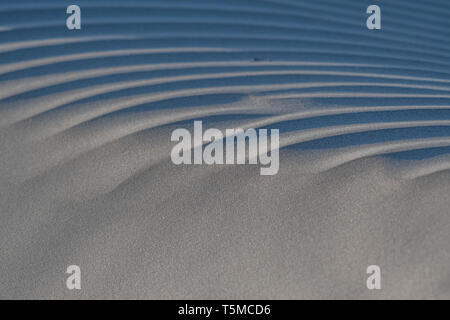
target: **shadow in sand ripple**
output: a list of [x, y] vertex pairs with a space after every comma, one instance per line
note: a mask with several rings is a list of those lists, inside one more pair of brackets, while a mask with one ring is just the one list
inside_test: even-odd
[[[446, 0], [376, 0], [382, 11], [382, 30], [366, 29], [368, 0], [163, 0], [78, 0], [82, 13], [82, 30], [68, 30], [65, 24], [67, 4], [57, 0], [0, 1], [0, 282], [0, 298], [43, 299], [76, 297], [63, 284], [68, 264], [80, 265], [84, 279], [77, 298], [217, 299], [384, 298], [390, 299], [449, 298], [450, 232], [450, 3]], [[192, 133], [194, 120], [202, 120], [205, 128], [280, 129], [280, 165], [276, 175], [261, 177], [259, 165], [175, 165], [171, 160], [172, 132], [182, 127]], [[372, 264], [381, 266], [383, 290], [370, 291], [365, 288], [366, 267]], [[211, 142], [201, 141], [200, 148]]]

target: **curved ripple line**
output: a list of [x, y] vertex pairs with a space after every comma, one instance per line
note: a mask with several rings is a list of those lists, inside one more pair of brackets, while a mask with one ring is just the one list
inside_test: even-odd
[[43, 47], [50, 46], [75, 43], [92, 42], [100, 40], [122, 39], [135, 39], [135, 36], [125, 35], [106, 35], [102, 36], [77, 37], [65, 38], [57, 38], [34, 40], [22, 41], [16, 42], [4, 43], [0, 44], [0, 53], [4, 53], [22, 49], [34, 49]]
[[[393, 122], [375, 123], [351, 125], [339, 126], [307, 130], [302, 130], [299, 134], [298, 132], [285, 134], [280, 135], [280, 148], [295, 144], [316, 140], [324, 138], [343, 135], [352, 133], [356, 133], [389, 129], [422, 127], [441, 126], [450, 126], [450, 120], [432, 120], [428, 121], [413, 121]], [[168, 116], [165, 120], [157, 119], [159, 120], [142, 118], [137, 121], [130, 122], [125, 130], [122, 126], [121, 130], [116, 131], [108, 129], [109, 133], [105, 133], [99, 137], [94, 136], [90, 133], [81, 132], [90, 136], [89, 146], [83, 153], [90, 151], [116, 141], [130, 135], [159, 126], [166, 125], [183, 120], [190, 120], [200, 116], [203, 117], [216, 114], [202, 111], [202, 113], [192, 113], [184, 114], [180, 117]], [[236, 112], [236, 110], [242, 111], [243, 109], [234, 109], [226, 108], [226, 111]], [[79, 141], [87, 140], [80, 136]], [[70, 148], [70, 143], [66, 143], [67, 147]], [[171, 119], [173, 121], [166, 122]]]
[[[137, 80], [122, 82], [122, 88], [130, 88], [150, 85], [154, 85], [174, 83], [188, 80], [195, 81], [193, 80], [239, 78], [274, 75], [318, 75], [335, 76], [388, 79], [415, 81], [450, 83], [450, 80], [419, 77], [354, 72], [295, 70], [270, 70], [268, 71], [225, 72], [177, 76], [153, 79]], [[49, 75], [38, 77], [34, 77], [27, 81], [23, 79], [3, 82], [4, 93], [0, 95], [0, 101], [4, 99], [29, 92], [35, 90], [63, 84], [104, 75], [110, 75], [122, 73], [126, 73], [126, 68], [121, 67], [122, 72], [118, 72], [116, 68], [105, 70], [94, 69], [94, 70], [72, 72], [55, 75]], [[336, 82], [333, 84], [345, 86], [380, 86], [423, 89], [425, 90], [446, 91], [450, 91], [450, 88], [446, 87], [397, 83], [362, 83], [354, 82]], [[330, 86], [328, 83], [323, 83], [323, 87]], [[153, 70], [151, 65], [148, 70]], [[114, 84], [110, 86], [117, 88]]]
[[[251, 27], [258, 28], [267, 28], [271, 31], [296, 31], [304, 33], [304, 31], [321, 33], [336, 34], [340, 36], [353, 37], [358, 37], [360, 44], [368, 45], [380, 48], [384, 47], [374, 44], [372, 39], [376, 39], [390, 42], [387, 48], [399, 50], [405, 50], [400, 44], [413, 45], [412, 51], [417, 52], [436, 55], [446, 57], [450, 56], [442, 52], [443, 46], [447, 47], [442, 42], [438, 45], [425, 42], [415, 38], [412, 40], [402, 37], [397, 37], [389, 35], [382, 37], [378, 35], [371, 36], [371, 39], [360, 38], [365, 35], [361, 28], [356, 29], [342, 30], [335, 26], [327, 27], [311, 25], [289, 24], [279, 21], [269, 22], [265, 21], [261, 22], [259, 18], [255, 21], [251, 21], [247, 18], [241, 19], [226, 16], [224, 17], [218, 17], [213, 20], [207, 18], [201, 17], [194, 20], [190, 19], [183, 20], [178, 17], [172, 19], [166, 18], [147, 20], [139, 20], [135, 18], [117, 20], [97, 19], [84, 20], [84, 24], [97, 26], [102, 25], [120, 24], [123, 25], [135, 25], [136, 23], [148, 25], [162, 25], [166, 24], [175, 25], [190, 25], [211, 24], [215, 26]], [[46, 29], [60, 27], [61, 23], [59, 21], [51, 22], [46, 21], [42, 22], [35, 22], [17, 25], [9, 25], [7, 31], [21, 31], [31, 29], [35, 30], [42, 28]], [[319, 39], [317, 34], [314, 39]], [[326, 42], [330, 42], [326, 36]], [[347, 42], [339, 40], [344, 44]], [[420, 49], [416, 46], [420, 44]]]
[[[358, 36], [354, 41], [348, 40], [330, 40], [325, 34], [323, 39], [318, 35], [311, 37], [300, 35], [295, 36], [286, 34], [286, 30], [280, 30], [279, 34], [276, 33], [271, 35], [247, 31], [244, 24], [239, 32], [213, 31], [183, 31], [189, 26], [197, 25], [204, 27], [204, 30], [211, 30], [211, 26], [215, 27], [223, 25], [235, 28], [241, 25], [233, 23], [225, 24], [211, 22], [207, 23], [190, 22], [184, 24], [186, 28], [183, 28], [183, 24], [178, 22], [156, 23], [141, 21], [138, 26], [162, 25], [166, 24], [172, 27], [175, 25], [180, 25], [180, 31], [163, 32], [158, 34], [152, 35], [151, 39], [164, 38], [165, 40], [177, 37], [194, 37], [198, 39], [203, 39], [207, 38], [216, 39], [222, 38], [230, 40], [246, 40], [250, 43], [251, 40], [256, 40], [284, 42], [290, 42], [304, 45], [306, 42], [310, 46], [318, 45], [322, 47], [325, 45], [332, 47], [330, 50], [334, 50], [343, 46], [349, 46], [361, 53], [367, 51], [373, 53], [373, 49], [385, 50], [389, 50], [391, 56], [402, 55], [409, 58], [414, 52], [416, 61], [437, 63], [449, 66], [448, 60], [449, 56], [440, 50], [425, 50], [416, 46], [407, 50], [403, 46], [390, 45], [388, 46], [382, 45], [377, 42], [361, 40]], [[84, 23], [84, 25], [92, 26], [125, 25], [135, 25], [139, 22], [134, 21], [131, 23], [116, 21], [109, 23]], [[27, 30], [36, 30], [32, 27], [19, 29], [22, 31]], [[423, 54], [427, 54], [428, 60], [421, 59]], [[58, 29], [62, 26], [58, 24], [51, 28]], [[358, 46], [354, 48], [354, 43], [359, 40]], [[404, 42], [404, 40], [398, 40], [393, 43]], [[331, 30], [319, 30], [325, 32], [331, 32]], [[274, 26], [270, 30], [274, 30]], [[17, 29], [12, 31], [19, 31]], [[303, 31], [305, 29], [298, 29]], [[408, 43], [411, 45], [415, 43]]]
[[[297, 112], [292, 112], [287, 114], [275, 115], [249, 123], [249, 125], [256, 128], [287, 121], [296, 120], [311, 119], [319, 117], [335, 115], [340, 115], [356, 113], [384, 112], [389, 111], [414, 110], [449, 110], [450, 106], [434, 106], [388, 106], [366, 107], [347, 107], [305, 110]], [[33, 132], [30, 137], [31, 141], [35, 141], [48, 138], [66, 131], [77, 126], [97, 118], [125, 108], [131, 108], [147, 102], [154, 102], [147, 100], [141, 100], [137, 102], [130, 98], [129, 101], [119, 102], [121, 101], [108, 103], [108, 108], [100, 108], [98, 111], [92, 108], [89, 104], [84, 107], [85, 113], [78, 110], [72, 114], [62, 113], [60, 118], [50, 118], [48, 122], [56, 122], [60, 125], [52, 131], [47, 122], [42, 123], [40, 127], [46, 130], [41, 130], [37, 129], [37, 132]]]
[[[391, 57], [384, 55], [375, 54], [359, 53], [359, 57], [369, 58], [373, 59], [374, 58], [393, 59], [398, 60], [405, 62], [411, 62], [407, 66], [409, 69], [411, 63], [420, 62], [424, 62], [428, 64], [432, 64], [438, 66], [443, 66], [441, 62], [425, 61], [418, 61], [410, 59], [403, 58], [403, 60], [399, 57]], [[320, 54], [329, 55], [329, 51], [322, 51], [300, 50], [293, 48], [289, 49], [277, 49], [273, 48], [266, 48], [264, 51], [265, 54], [272, 53], [303, 53]], [[428, 65], [426, 70], [422, 66], [418, 68], [416, 67], [411, 68], [414, 70], [429, 71], [444, 73], [448, 74], [450, 72], [443, 71], [442, 68], [431, 68]], [[341, 51], [335, 50], [334, 56], [349, 56], [353, 57], [355, 53], [350, 53], [345, 51]], [[233, 51], [237, 51], [250, 53], [251, 52], [257, 53], [261, 50], [252, 49], [248, 47], [246, 48], [233, 49]], [[154, 37], [141, 37], [136, 36], [132, 37], [133, 40], [140, 39], [157, 39]], [[200, 37], [199, 35], [196, 40], [208, 40], [208, 38], [204, 36]], [[216, 40], [220, 37], [213, 37], [215, 38], [210, 38], [210, 40]], [[184, 40], [183, 38], [179, 38], [171, 38], [171, 40], [179, 39]], [[219, 39], [226, 40], [232, 40], [234, 39], [221, 38]], [[22, 62], [16, 62], [12, 64], [17, 65]], [[168, 40], [166, 35], [163, 39]], [[110, 39], [113, 40], [120, 40], [120, 36], [119, 39]]]
[[[356, 160], [373, 156], [412, 150], [450, 146], [450, 138], [435, 138], [431, 139], [427, 139], [405, 140], [404, 141], [370, 145], [371, 146], [358, 146], [357, 148], [347, 151], [342, 152], [325, 160], [318, 160], [321, 162], [316, 165], [320, 168], [320, 172], [327, 171]], [[412, 174], [409, 179], [413, 179], [420, 176], [420, 174], [416, 175]], [[448, 162], [445, 167], [446, 167], [450, 164]], [[445, 168], [440, 169], [445, 170]]]
[[[156, 119], [153, 115], [150, 119], [141, 117], [133, 121], [129, 121], [121, 126], [119, 131], [116, 126], [109, 128], [100, 128], [103, 129], [94, 136], [91, 129], [83, 128], [76, 137], [73, 135], [68, 136], [74, 142], [66, 141], [62, 146], [63, 149], [58, 149], [59, 157], [53, 156], [50, 161], [47, 161], [47, 165], [51, 165], [45, 171], [49, 170], [55, 165], [62, 165], [97, 149], [139, 132], [184, 120], [191, 120], [200, 117], [204, 117], [221, 114], [232, 114], [238, 111], [243, 111], [246, 109], [241, 107], [234, 108], [226, 107], [220, 107], [213, 111], [198, 110], [181, 113], [176, 113], [172, 115], [164, 115]], [[450, 120], [433, 120], [431, 121], [411, 121], [380, 123], [375, 123], [331, 127], [308, 130], [280, 135], [280, 149], [292, 145], [324, 138], [352, 133], [384, 130], [385, 129], [406, 128], [440, 126], [450, 126]], [[72, 148], [72, 143], [78, 146], [83, 146], [82, 150]], [[251, 123], [242, 128], [252, 127]], [[191, 151], [192, 149], [198, 146], [192, 146]], [[252, 108], [246, 110], [249, 112]], [[450, 138], [446, 140], [450, 142]]]
[[[4, 123], [9, 125], [35, 117], [41, 114], [52, 110], [70, 102], [74, 102], [81, 99], [95, 96], [106, 93], [118, 91], [124, 89], [154, 84], [157, 85], [168, 82], [160, 82], [161, 77], [160, 79], [142, 80], [111, 85], [104, 85], [98, 86], [85, 90], [77, 90], [65, 93], [62, 101], [55, 100], [53, 103], [44, 103], [40, 109], [33, 104], [32, 110], [28, 110], [28, 114], [24, 109], [18, 108], [13, 109], [12, 112], [16, 112], [16, 117], [11, 121]], [[233, 86], [209, 87], [204, 88], [196, 87], [195, 89], [185, 90], [166, 91], [170, 94], [165, 93], [164, 98], [175, 97], [180, 97], [184, 94], [195, 94], [196, 92], [200, 94], [209, 93], [247, 93], [268, 90], [315, 88], [320, 88], [340, 86], [387, 86], [407, 88], [411, 86], [401, 84], [394, 86], [388, 83], [384, 84], [378, 84], [342, 82], [327, 83], [319, 82], [320, 83], [286, 84]], [[320, 92], [318, 93], [292, 94], [287, 94], [279, 95], [278, 97], [288, 98], [297, 97], [303, 98], [332, 97], [393, 97], [426, 98], [450, 98], [450, 95], [404, 94], [383, 94], [379, 93], [373, 94], [349, 92]], [[189, 76], [177, 77], [178, 81], [189, 80]], [[161, 93], [157, 93], [152, 96], [157, 99], [161, 98]], [[200, 79], [213, 79], [205, 76]], [[449, 88], [443, 91], [449, 91]]]
[[[377, 155], [389, 153], [399, 151], [405, 151], [418, 149], [422, 148], [429, 148], [450, 146], [450, 139], [441, 139], [422, 139], [416, 142], [414, 141], [408, 145], [411, 140], [407, 141], [403, 141], [393, 144], [389, 146], [383, 146], [381, 143], [378, 147], [373, 145], [368, 148], [375, 147], [369, 151], [364, 154], [366, 155], [359, 157], [362, 158]], [[158, 160], [150, 164], [146, 164], [139, 168], [134, 172], [130, 174], [127, 178], [123, 179], [122, 182], [117, 185], [117, 187], [138, 176], [138, 174], [160, 163], [165, 160], [168, 160], [169, 156], [167, 155], [162, 157]], [[324, 172], [340, 165], [345, 164], [343, 163], [339, 164], [335, 166], [336, 162], [328, 162], [328, 166], [323, 166], [319, 172]], [[258, 127], [253, 124], [250, 124], [239, 127], [245, 129]], [[354, 157], [353, 159], [349, 158], [347, 162], [359, 159], [358, 157]], [[194, 148], [199, 146], [195, 146], [191, 147], [191, 153]], [[447, 170], [447, 168], [443, 166], [443, 170]], [[224, 139], [226, 139], [227, 135], [224, 135]], [[205, 145], [210, 143], [204, 143]], [[280, 145], [280, 149], [282, 148]]]
[[[362, 47], [368, 50], [356, 50], [354, 47], [352, 51], [343, 50], [342, 47], [345, 43], [339, 42], [332, 42], [328, 41], [324, 42], [314, 41], [310, 39], [291, 39], [279, 36], [275, 37], [257, 36], [249, 37], [238, 35], [221, 34], [207, 35], [204, 33], [187, 32], [181, 33], [175, 34], [163, 34], [148, 38], [154, 40], [170, 40], [174, 41], [179, 39], [183, 41], [190, 38], [195, 37], [195, 41], [231, 41], [235, 42], [239, 40], [243, 43], [245, 43], [245, 47], [238, 47], [242, 50], [251, 48], [251, 41], [257, 41], [261, 42], [255, 47], [268, 49], [270, 51], [275, 52], [278, 50], [272, 50], [267, 47], [267, 43], [274, 42], [285, 42], [283, 51], [289, 52], [285, 47], [289, 47], [288, 43], [293, 44], [301, 48], [305, 48], [305, 44], [312, 48], [315, 45], [322, 47], [327, 44], [330, 47], [326, 50], [310, 49], [300, 50], [291, 46], [290, 52], [303, 53], [330, 55], [330, 49], [334, 57], [342, 55], [343, 56], [347, 55], [352, 57], [356, 55], [360, 58], [372, 58], [393, 59], [413, 63], [427, 63], [448, 68], [450, 64], [445, 56], [440, 60], [424, 58], [420, 53], [411, 58], [411, 51], [406, 50], [400, 55], [386, 54], [391, 48], [381, 48], [384, 50], [374, 52], [370, 46], [358, 46], [358, 48]], [[350, 46], [354, 46], [354, 43], [346, 43]]]
[[63, 62], [70, 62], [86, 60], [94, 58], [119, 57], [124, 56], [158, 53], [181, 53], [204, 52], [236, 52], [240, 50], [224, 48], [200, 47], [192, 48], [182, 47], [184, 48], [159, 48], [137, 49], [115, 50], [95, 52], [90, 52], [57, 56], [24, 61], [0, 65], [0, 75], [21, 70], [25, 70], [33, 67], [42, 66], [47, 66]]
[[450, 120], [429, 120], [425, 121], [408, 121], [386, 122], [369, 123], [361, 124], [338, 126], [334, 126], [317, 129], [302, 130], [280, 135], [280, 148], [292, 145], [316, 140], [326, 138], [345, 135], [349, 134], [390, 129], [439, 126], [450, 126]]
[[[85, 7], [98, 8], [119, 8], [123, 7], [127, 8], [131, 7], [135, 8], [152, 9], [164, 9], [168, 10], [172, 9], [185, 10], [209, 10], [207, 11], [215, 10], [221, 13], [236, 12], [272, 14], [276, 13], [282, 17], [309, 18], [313, 17], [320, 21], [338, 23], [351, 26], [357, 26], [357, 24], [349, 22], [348, 18], [359, 18], [359, 15], [353, 14], [351, 10], [341, 8], [346, 5], [341, 1], [339, 6], [332, 2], [328, 2], [327, 6], [319, 5], [312, 3], [292, 3], [288, 5], [294, 10], [275, 9], [273, 5], [280, 6], [280, 2], [265, 1], [273, 6], [267, 8], [261, 8], [262, 1], [260, 0], [257, 6], [238, 5], [222, 4], [213, 3], [211, 6], [209, 3], [190, 3], [188, 7], [181, 4], [172, 5], [165, 3], [154, 3], [150, 4], [138, 3], [134, 4], [128, 1], [126, 7], [116, 3], [101, 4], [97, 2], [93, 4], [84, 4]], [[401, 16], [396, 15], [396, 21], [388, 18], [387, 16], [386, 21], [393, 22], [401, 26], [413, 27], [416, 29], [429, 30], [433, 32], [442, 32], [441, 28], [436, 28], [432, 25], [423, 23], [421, 21], [435, 22], [441, 18], [435, 16], [443, 13], [439, 11], [434, 11], [434, 16], [432, 20], [426, 15], [413, 10], [396, 10], [395, 5], [390, 4], [392, 11]], [[295, 9], [299, 9], [306, 10], [306, 15], [296, 13]], [[412, 36], [418, 35], [403, 29], [399, 31]], [[36, 7], [28, 6], [26, 10], [40, 10], [42, 7]], [[327, 11], [328, 15], [324, 17], [324, 9], [333, 8]], [[414, 24], [410, 22], [411, 18], [418, 19]], [[442, 17], [442, 21], [447, 22], [446, 17]], [[47, 9], [56, 9], [56, 7], [52, 7]], [[4, 10], [4, 8], [0, 8], [0, 12]], [[312, 13], [317, 11], [317, 15]]]
[[[227, 53], [231, 52], [250, 53], [258, 54], [259, 50], [249, 50], [225, 48], [203, 47], [184, 47], [182, 48], [159, 48], [137, 49], [117, 50], [90, 52], [80, 53], [28, 60], [0, 65], [0, 75], [39, 66], [47, 66], [63, 62], [72, 62], [86, 60], [95, 58], [116, 57], [132, 55], [139, 55], [143, 54], [184, 52], [188, 53], [195, 52], [222, 52]], [[382, 68], [386, 68], [390, 70], [417, 71], [427, 71], [450, 75], [450, 73], [443, 70], [425, 69], [421, 67], [403, 66], [397, 66], [390, 64], [384, 65], [363, 63], [329, 62], [289, 61], [277, 61], [252, 61], [253, 64], [263, 63], [285, 65], [306, 65], [329, 66], [348, 66], [359, 67]], [[177, 64], [196, 65], [194, 64], [209, 63], [232, 63], [242, 61], [250, 62], [247, 60], [225, 60], [221, 61], [201, 62], [175, 62], [154, 64], [155, 66], [164, 65]], [[284, 51], [277, 51], [276, 52], [281, 53]]]
[[442, 172], [450, 170], [450, 160], [449, 155], [441, 157], [437, 157], [431, 160], [424, 161], [419, 164], [410, 166], [408, 168], [404, 169], [401, 175], [403, 179], [413, 180], [431, 175]]
[[[47, 167], [44, 171], [50, 170], [57, 165], [63, 165], [67, 162], [75, 159], [104, 146], [105, 145], [116, 141], [127, 136], [150, 129], [163, 126], [182, 121], [194, 119], [200, 117], [204, 117], [220, 115], [232, 115], [238, 112], [246, 112], [255, 111], [254, 108], [238, 106], [219, 106], [213, 108], [203, 109], [184, 110], [181, 112], [176, 112], [165, 114], [150, 113], [149, 117], [130, 118], [128, 122], [123, 121], [119, 131], [116, 126], [108, 128], [103, 127], [99, 129], [100, 133], [94, 136], [90, 130], [80, 130], [77, 135], [71, 135], [70, 139], [76, 143], [79, 148], [73, 149], [69, 140], [61, 146], [54, 156], [45, 163]], [[83, 146], [81, 151], [79, 146]], [[44, 174], [41, 172], [36, 175]], [[85, 136], [90, 137], [87, 140]], [[49, 144], [54, 144], [54, 141]]]

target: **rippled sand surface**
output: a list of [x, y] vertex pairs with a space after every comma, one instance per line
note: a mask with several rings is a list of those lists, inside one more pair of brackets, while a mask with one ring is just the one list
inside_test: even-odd
[[[0, 297], [33, 299], [72, 298], [285, 299], [359, 299], [450, 298], [450, 3], [444, 0], [410, 1], [403, 0], [377, 1], [382, 11], [382, 30], [367, 30], [365, 9], [372, 2], [356, 0], [275, 0], [77, 1], [82, 11], [82, 30], [70, 31], [65, 27], [66, 4], [59, 1], [0, 1]], [[202, 120], [205, 128], [254, 127], [280, 129], [280, 172], [273, 176], [260, 176], [258, 165], [174, 166], [170, 158], [172, 130], [193, 127], [194, 120]], [[69, 291], [66, 287], [66, 267], [73, 264], [82, 268], [82, 290]], [[366, 267], [373, 264], [381, 266], [382, 290], [366, 289]]]

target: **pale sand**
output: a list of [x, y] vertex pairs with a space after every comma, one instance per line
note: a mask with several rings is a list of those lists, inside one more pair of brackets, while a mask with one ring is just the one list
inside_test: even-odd
[[[68, 31], [64, 24], [65, 8], [60, 1], [30, 1], [0, 5], [0, 299], [152, 298], [179, 299], [247, 298], [298, 299], [361, 299], [450, 299], [450, 4], [446, 0], [408, 1], [376, 1], [382, 8], [382, 31], [370, 31], [365, 28], [365, 10], [371, 1], [345, 0], [126, 1], [76, 1], [82, 9], [82, 31]], [[274, 176], [260, 176], [260, 165], [202, 166], [175, 166], [170, 158], [172, 131], [180, 127], [192, 129], [194, 120], [204, 120], [204, 128], [280, 128], [280, 172]], [[82, 290], [70, 292], [66, 287], [66, 267], [75, 263], [82, 269]], [[382, 290], [366, 289], [367, 265], [379, 265], [382, 272]]]

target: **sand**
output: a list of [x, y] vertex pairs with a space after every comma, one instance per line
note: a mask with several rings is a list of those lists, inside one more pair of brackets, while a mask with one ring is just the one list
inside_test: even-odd
[[[58, 1], [1, 1], [0, 7], [0, 299], [430, 299], [449, 299], [450, 295], [450, 6], [446, 0], [377, 1], [382, 11], [382, 30], [367, 30], [365, 10], [371, 1], [291, 0], [76, 1], [82, 11], [82, 29], [69, 31], [65, 25], [65, 4]], [[172, 131], [180, 127], [192, 130], [194, 120], [202, 120], [205, 128], [264, 128], [280, 130], [280, 171], [274, 176], [261, 176], [259, 165], [174, 165], [170, 159]], [[79, 265], [82, 273], [82, 290], [66, 289], [67, 266]], [[366, 269], [370, 265], [381, 266], [382, 290], [368, 290]]]

